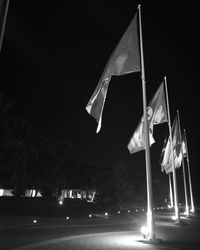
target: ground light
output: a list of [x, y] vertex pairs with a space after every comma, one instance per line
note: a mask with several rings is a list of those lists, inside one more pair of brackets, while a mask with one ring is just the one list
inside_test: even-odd
[[63, 205], [63, 201], [61, 199], [59, 202], [59, 205]]
[[184, 214], [185, 215], [187, 216], [185, 217], [189, 217], [190, 213], [189, 212], [189, 207], [187, 206], [185, 211]]
[[161, 244], [161, 239], [155, 238], [156, 239], [151, 239], [150, 236], [151, 234], [147, 226], [142, 226], [141, 228], [141, 232], [143, 237], [143, 241], [140, 241], [144, 243], [154, 244], [158, 245], [156, 244]]
[[142, 226], [141, 228], [141, 232], [143, 236], [144, 239], [147, 239], [148, 234], [148, 230], [146, 226]]
[[34, 224], [37, 223], [37, 219], [34, 219], [33, 222]]

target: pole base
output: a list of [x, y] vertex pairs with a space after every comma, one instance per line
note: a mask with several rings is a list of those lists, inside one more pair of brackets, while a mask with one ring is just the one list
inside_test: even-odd
[[148, 244], [160, 245], [162, 242], [162, 240], [158, 238], [154, 238], [156, 239], [148, 239], [150, 240], [146, 239], [140, 241], [140, 242]]

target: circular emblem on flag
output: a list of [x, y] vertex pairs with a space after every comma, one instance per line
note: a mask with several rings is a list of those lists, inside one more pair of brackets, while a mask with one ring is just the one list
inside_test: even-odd
[[153, 112], [152, 108], [149, 106], [147, 108], [147, 117], [149, 121], [152, 117], [153, 113]]

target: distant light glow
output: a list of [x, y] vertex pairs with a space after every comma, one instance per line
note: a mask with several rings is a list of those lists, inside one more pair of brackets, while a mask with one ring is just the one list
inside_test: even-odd
[[118, 214], [120, 214], [120, 211], [117, 211]]
[[130, 210], [128, 210], [128, 213], [130, 213]]
[[36, 195], [36, 190], [32, 190], [32, 196], [35, 197]]
[[90, 213], [89, 215], [90, 219], [92, 216]]
[[66, 220], [69, 220], [69, 217], [67, 215]]
[[37, 220], [35, 219], [34, 218], [33, 223], [37, 223]]
[[176, 216], [172, 216], [172, 220], [175, 220], [173, 221], [177, 220], [177, 217]]
[[189, 208], [190, 207], [186, 206], [186, 211], [185, 209], [184, 216], [185, 214], [188, 218], [190, 214], [189, 209]]
[[194, 208], [193, 208], [189, 210], [191, 211], [190, 212], [194, 213]]
[[5, 189], [0, 189], [0, 196], [3, 196], [4, 190]]
[[59, 205], [62, 205], [63, 203], [63, 201], [61, 199], [59, 202]]
[[108, 216], [108, 213], [106, 212], [103, 214], [106, 216]]

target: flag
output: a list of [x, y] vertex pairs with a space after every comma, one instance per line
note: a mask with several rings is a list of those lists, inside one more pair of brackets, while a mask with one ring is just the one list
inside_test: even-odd
[[187, 149], [186, 142], [185, 133], [183, 133], [182, 136], [182, 149], [183, 157], [187, 157]]
[[159, 162], [161, 164], [162, 163], [165, 152], [167, 145], [168, 141], [168, 137], [167, 134], [164, 138], [163, 146], [162, 147], [161, 154]]
[[[139, 123], [135, 131], [128, 144], [128, 149], [130, 153], [131, 154], [132, 154], [145, 149], [144, 131], [144, 119], [142, 118]], [[150, 147], [155, 141], [152, 134], [151, 130], [149, 130], [149, 139]]]
[[162, 171], [165, 171], [166, 173], [167, 174], [171, 172], [172, 172], [172, 154], [173, 154], [174, 160], [174, 164], [175, 168], [179, 168], [181, 166], [182, 158], [182, 146], [180, 129], [178, 123], [178, 118], [176, 117], [173, 123], [172, 128], [172, 141], [173, 153], [171, 151], [170, 141], [168, 137], [168, 140], [166, 146], [164, 150], [163, 158], [161, 163]]
[[0, 52], [1, 50], [2, 44], [4, 32], [5, 26], [7, 15], [8, 8], [9, 2], [9, 0], [0, 0]]
[[130, 24], [113, 52], [110, 57], [104, 69], [103, 73], [93, 94], [86, 106], [86, 109], [89, 114], [95, 118], [98, 124], [97, 133], [98, 133], [101, 127], [103, 109], [109, 84], [112, 75], [118, 76], [134, 72], [140, 71], [140, 61], [139, 44], [137, 30], [137, 14], [136, 14]]
[[[149, 141], [150, 147], [155, 141], [153, 137], [153, 126], [168, 121], [167, 116], [166, 102], [165, 98], [164, 89], [164, 85], [162, 82], [161, 84], [153, 97], [150, 102], [147, 108], [147, 116], [149, 129]], [[142, 117], [133, 135], [130, 140], [128, 145], [128, 149], [131, 154], [145, 149], [144, 132], [144, 117]]]
[[155, 125], [163, 123], [168, 121], [166, 103], [164, 89], [164, 83], [162, 82], [155, 94], [151, 100], [147, 108], [148, 119], [150, 128], [153, 130], [153, 125]]

